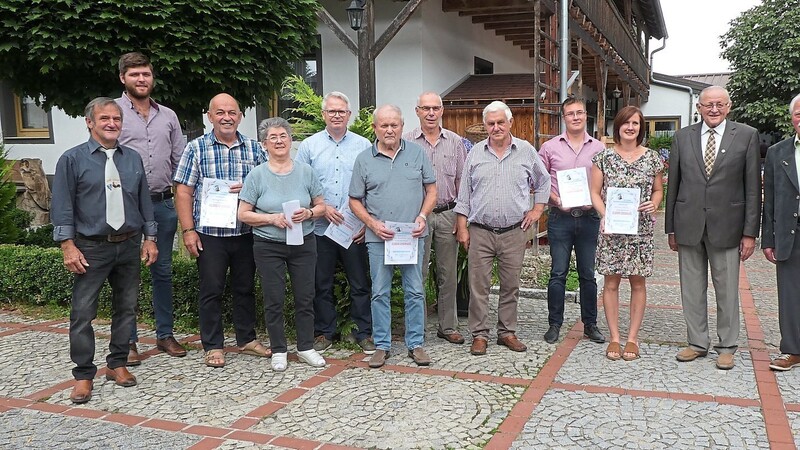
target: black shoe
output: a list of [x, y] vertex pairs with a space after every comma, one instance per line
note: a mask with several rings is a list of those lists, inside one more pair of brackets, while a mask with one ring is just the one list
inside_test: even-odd
[[544, 339], [547, 343], [552, 344], [556, 342], [559, 338], [560, 330], [560, 326], [550, 325], [549, 330], [544, 334]]
[[584, 336], [593, 342], [598, 343], [605, 343], [605, 338], [595, 323], [590, 325], [584, 325]]

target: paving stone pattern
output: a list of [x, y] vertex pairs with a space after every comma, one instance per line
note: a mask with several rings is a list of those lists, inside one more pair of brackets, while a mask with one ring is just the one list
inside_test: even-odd
[[[154, 330], [142, 324], [139, 329], [142, 366], [130, 368], [139, 381], [136, 387], [122, 388], [104, 378], [110, 323], [101, 321], [95, 324], [98, 373], [90, 403], [74, 406], [68, 399], [72, 386], [67, 317], [61, 320], [30, 318], [12, 311], [0, 310], [0, 448], [25, 449], [211, 449], [240, 450], [290, 448], [313, 449], [359, 448], [514, 449], [689, 449], [702, 448], [725, 449], [797, 448], [800, 443], [800, 370], [777, 374], [768, 370], [769, 358], [777, 356], [779, 341], [774, 267], [758, 252], [744, 264], [740, 344], [733, 371], [715, 369], [716, 353], [689, 363], [678, 363], [674, 356], [686, 342], [676, 255], [667, 248], [665, 235], [656, 235], [655, 275], [647, 280], [648, 306], [640, 335], [642, 359], [630, 362], [607, 360], [604, 354], [606, 346], [583, 339], [579, 305], [569, 296], [559, 341], [549, 345], [541, 339], [548, 327], [546, 294], [541, 290], [523, 290], [519, 305], [517, 336], [529, 347], [527, 352], [515, 353], [495, 343], [497, 294], [490, 295], [490, 338], [487, 356], [470, 356], [471, 337], [464, 317], [458, 326], [468, 342], [456, 346], [436, 337], [436, 314], [428, 317], [424, 346], [434, 363], [421, 369], [409, 358], [400, 333], [393, 341], [391, 355], [383, 369], [368, 369], [366, 355], [339, 346], [325, 352], [326, 368], [312, 368], [298, 361], [291, 343], [288, 371], [273, 373], [268, 360], [238, 353], [234, 336], [225, 337], [227, 367], [216, 369], [204, 367], [202, 346], [196, 335], [176, 335], [190, 350], [186, 358], [172, 358], [156, 350]], [[620, 323], [624, 339], [628, 325], [630, 288], [624, 279], [620, 291]], [[716, 341], [713, 286], [709, 286], [709, 334]], [[602, 307], [597, 321], [602, 331], [609, 336]], [[258, 336], [268, 346], [267, 336]]]

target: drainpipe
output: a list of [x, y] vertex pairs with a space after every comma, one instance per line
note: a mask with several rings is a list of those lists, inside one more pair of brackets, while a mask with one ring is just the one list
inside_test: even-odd
[[671, 87], [686, 90], [689, 94], [688, 110], [687, 119], [688, 125], [692, 125], [693, 109], [693, 98], [694, 92], [691, 86], [669, 82], [662, 80], [657, 80], [654, 78], [653, 65], [653, 55], [657, 52], [663, 50], [666, 46], [666, 36], [662, 42], [662, 46], [654, 50], [650, 54], [650, 80], [651, 84], [662, 85], [660, 86]]
[[[559, 59], [560, 87], [560, 103], [567, 99], [568, 73], [570, 72], [569, 55], [570, 44], [569, 39], [568, 14], [569, 0], [560, 0], [559, 11], [559, 37], [560, 55]], [[565, 132], [566, 128], [565, 122], [561, 121], [561, 133]]]

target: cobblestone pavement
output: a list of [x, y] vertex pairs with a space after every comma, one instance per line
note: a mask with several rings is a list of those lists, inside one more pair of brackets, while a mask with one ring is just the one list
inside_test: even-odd
[[[547, 328], [547, 302], [542, 294], [526, 290], [519, 302], [518, 337], [529, 346], [526, 353], [514, 353], [490, 340], [487, 356], [475, 357], [469, 354], [470, 337], [465, 345], [452, 345], [436, 337], [436, 315], [429, 317], [425, 347], [434, 361], [428, 368], [418, 368], [409, 357], [401, 339], [395, 340], [387, 365], [377, 371], [367, 367], [368, 356], [337, 347], [325, 353], [329, 365], [319, 370], [300, 363], [292, 353], [287, 372], [272, 373], [268, 360], [239, 354], [231, 337], [226, 340], [226, 368], [216, 370], [203, 366], [198, 335], [176, 335], [190, 349], [186, 358], [171, 358], [155, 349], [155, 333], [143, 326], [140, 331], [143, 365], [131, 369], [140, 384], [124, 389], [105, 379], [104, 362], [110, 329], [107, 323], [96, 323], [98, 374], [91, 402], [77, 407], [67, 399], [73, 384], [68, 346], [68, 320], [38, 320], [0, 309], [0, 448], [27, 449], [281, 449], [399, 448], [588, 449], [796, 448], [800, 441], [800, 370], [776, 374], [768, 369], [769, 359], [778, 354], [779, 335], [774, 270], [759, 251], [743, 265], [740, 287], [741, 331], [735, 369], [723, 372], [715, 368], [716, 353], [689, 363], [678, 363], [674, 356], [686, 342], [675, 254], [667, 248], [665, 236], [658, 234], [655, 275], [648, 280], [648, 306], [640, 336], [642, 358], [631, 362], [606, 360], [603, 346], [583, 339], [579, 305], [570, 297], [559, 342], [549, 345], [541, 339]], [[620, 291], [620, 323], [624, 341], [629, 311], [629, 288], [624, 281]], [[709, 291], [709, 333], [716, 340], [713, 287]], [[607, 335], [602, 307], [597, 322]], [[461, 330], [467, 331], [466, 319], [461, 318]], [[496, 310], [488, 322], [494, 326]]]

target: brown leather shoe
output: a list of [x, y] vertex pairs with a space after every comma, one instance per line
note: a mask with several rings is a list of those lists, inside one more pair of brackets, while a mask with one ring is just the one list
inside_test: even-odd
[[127, 387], [135, 386], [137, 383], [135, 376], [128, 371], [126, 367], [122, 366], [114, 369], [107, 367], [106, 378], [108, 380], [115, 381], [115, 384], [120, 386]]
[[129, 351], [127, 359], [126, 366], [136, 366], [141, 365], [141, 361], [139, 355], [136, 343], [134, 342], [129, 344]]
[[527, 347], [513, 334], [508, 334], [502, 337], [498, 337], [497, 344], [505, 346], [511, 350], [517, 352], [523, 352], [527, 350]]
[[784, 354], [772, 360], [769, 366], [771, 370], [782, 371], [788, 371], [797, 366], [800, 365], [800, 355]]
[[705, 357], [708, 353], [704, 351], [697, 351], [690, 347], [685, 347], [676, 355], [676, 359], [681, 362], [689, 362], [694, 360], [700, 357]]
[[455, 344], [463, 344], [465, 341], [464, 337], [457, 331], [450, 329], [443, 331], [437, 331], [437, 337], [444, 339], [449, 342]]
[[169, 356], [176, 357], [182, 357], [186, 356], [187, 352], [176, 340], [173, 336], [169, 336], [163, 339], [157, 339], [157, 349], [168, 354]]
[[485, 355], [487, 350], [488, 342], [487, 338], [479, 337], [474, 337], [470, 350], [471, 354], [476, 356]]
[[389, 357], [389, 351], [378, 349], [380, 350], [376, 350], [369, 360], [368, 365], [371, 368], [378, 368], [384, 366], [385, 362]]
[[76, 380], [76, 383], [69, 397], [72, 403], [78, 404], [82, 404], [86, 403], [91, 400], [92, 396], [93, 384], [93, 380]]
[[733, 368], [735, 364], [734, 359], [734, 354], [730, 353], [724, 353], [719, 355], [716, 363], [716, 367], [721, 370], [729, 370]]
[[427, 366], [431, 364], [431, 359], [422, 347], [418, 347], [413, 350], [408, 350], [408, 356], [411, 357], [418, 366]]

